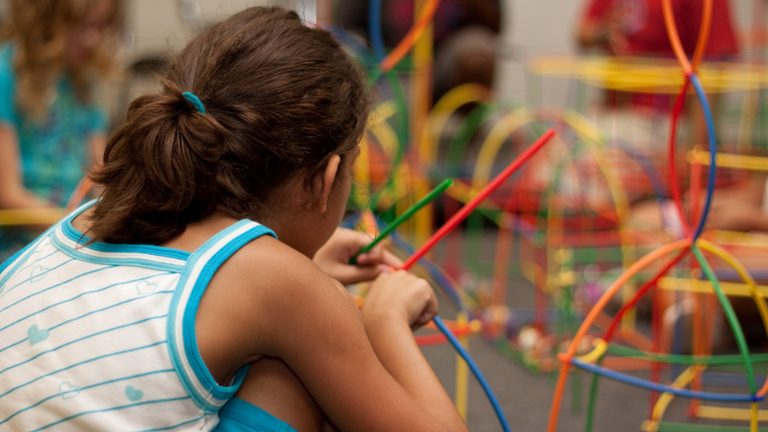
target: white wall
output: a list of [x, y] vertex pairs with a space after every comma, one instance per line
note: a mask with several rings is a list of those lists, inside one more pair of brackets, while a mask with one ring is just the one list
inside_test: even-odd
[[[495, 87], [501, 99], [526, 102], [527, 77], [525, 71], [525, 62], [536, 55], [569, 53], [573, 51], [572, 37], [577, 16], [581, 11], [581, 1], [573, 0], [506, 0], [502, 7], [503, 27], [499, 49], [498, 70]], [[547, 104], [563, 106], [566, 82], [551, 81], [554, 88], [548, 88], [545, 95]]]
[[[579, 0], [506, 0], [503, 7], [504, 32], [501, 43], [497, 89], [504, 99], [524, 101], [526, 84], [524, 69], [525, 61], [533, 56], [548, 53], [564, 53], [571, 50], [571, 38], [576, 12], [579, 7]], [[127, 55], [127, 61], [149, 56], [166, 55], [181, 48], [194, 33], [194, 29], [183, 21], [179, 12], [180, 0], [128, 0], [129, 27], [132, 31], [131, 46]], [[313, 10], [314, 0], [197, 0], [204, 22], [214, 22], [246, 7], [261, 4], [277, 4], [287, 7], [296, 7], [300, 12], [307, 9]], [[558, 89], [548, 89], [547, 94], [559, 95]], [[552, 103], [559, 103], [555, 98]]]
[[[128, 61], [143, 57], [154, 55], [166, 55], [181, 48], [194, 33], [194, 29], [182, 19], [179, 0], [128, 0], [127, 9], [128, 27], [132, 34], [132, 46], [128, 54]], [[304, 9], [302, 2], [294, 0], [198, 0], [199, 10], [203, 23], [210, 23], [218, 21], [234, 13], [251, 6], [269, 4], [292, 8], [298, 4], [300, 10]]]
[[[568, 95], [568, 84], [567, 80], [547, 79], [541, 82], [541, 87], [525, 73], [525, 65], [528, 60], [538, 55], [575, 53], [573, 37], [577, 21], [587, 0], [504, 0], [502, 10], [503, 27], [500, 44], [496, 89], [502, 99], [525, 103], [565, 106]], [[185, 26], [179, 13], [180, 0], [129, 0], [129, 15], [134, 33], [134, 46], [128, 60], [147, 55], [166, 54], [183, 46], [193, 33], [191, 28]], [[287, 7], [295, 7], [300, 11], [313, 12], [315, 0], [198, 0], [204, 22], [214, 22], [246, 7], [261, 4], [275, 4]], [[753, 5], [756, 0], [730, 0], [732, 15], [739, 28], [746, 29], [752, 25]]]

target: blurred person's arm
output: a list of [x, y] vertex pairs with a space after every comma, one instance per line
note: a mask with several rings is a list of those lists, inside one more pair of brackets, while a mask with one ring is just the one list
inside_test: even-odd
[[21, 169], [21, 160], [18, 145], [17, 133], [7, 125], [0, 123], [0, 208], [4, 209], [13, 208], [30, 208], [51, 207], [49, 203], [26, 189], [23, 184]]
[[17, 120], [18, 116], [16, 102], [16, 80], [12, 57], [8, 52], [6, 47], [0, 51], [0, 209], [21, 208], [30, 208], [51, 207], [50, 203], [25, 188], [23, 180], [22, 162], [18, 132]]
[[[706, 223], [707, 229], [714, 229], [745, 232], [756, 231], [768, 232], [768, 215], [764, 210], [765, 178], [732, 188], [718, 189], [714, 191], [711, 204]], [[702, 191], [701, 200], [704, 200], [704, 191]]]

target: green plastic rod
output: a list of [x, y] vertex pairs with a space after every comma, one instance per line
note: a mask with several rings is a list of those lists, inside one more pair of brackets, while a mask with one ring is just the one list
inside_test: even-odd
[[713, 290], [719, 302], [734, 335], [741, 355], [744, 361], [745, 371], [747, 376], [750, 394], [754, 395], [757, 392], [751, 359], [750, 359], [748, 346], [742, 329], [735, 312], [730, 302], [724, 293], [715, 274], [695, 243], [691, 245], [691, 249], [700, 265], [701, 268], [712, 285]]
[[355, 255], [350, 260], [350, 264], [355, 265], [358, 256], [369, 251], [385, 238], [401, 224], [423, 207], [435, 199], [435, 198], [454, 183], [451, 179], [446, 179], [430, 192], [391, 223], [370, 243], [365, 246]]

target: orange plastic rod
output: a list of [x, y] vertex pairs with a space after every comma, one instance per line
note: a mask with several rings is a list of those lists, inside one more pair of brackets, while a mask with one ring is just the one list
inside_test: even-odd
[[418, 20], [401, 41], [389, 54], [381, 63], [380, 67], [383, 73], [392, 69], [408, 52], [412, 48], [416, 41], [421, 35], [431, 21], [439, 3], [439, 0], [428, 0]]
[[698, 65], [706, 49], [710, 34], [713, 4], [713, 0], [704, 0], [703, 4], [702, 19], [697, 43], [692, 62], [689, 61], [685, 52], [682, 46], [674, 19], [674, 14], [670, 0], [663, 0], [663, 13], [668, 36], [674, 52], [686, 76], [696, 71]]
[[674, 14], [671, 3], [671, 0], [662, 0], [663, 10], [663, 14], [668, 36], [674, 52], [683, 70], [685, 76], [689, 75], [694, 71], [685, 53], [681, 43], [674, 19]]
[[402, 270], [408, 270], [438, 242], [464, 219], [485, 199], [550, 140], [555, 134], [553, 129], [550, 129], [522, 153], [495, 178], [490, 182], [473, 198], [455, 214], [441, 227], [417, 250], [410, 256], [400, 268]]
[[707, 46], [711, 29], [713, 5], [713, 0], [703, 0], [703, 7], [702, 19], [697, 44], [692, 61], [692, 71], [696, 71], [701, 59], [703, 56]]
[[631, 266], [609, 287], [592, 308], [572, 340], [565, 354], [556, 386], [550, 413], [548, 432], [555, 432], [561, 399], [570, 366], [570, 360], [574, 355], [579, 342], [590, 328], [614, 294], [637, 273], [651, 263], [665, 255], [684, 248], [690, 247], [692, 240], [688, 238], [664, 245], [646, 255]]

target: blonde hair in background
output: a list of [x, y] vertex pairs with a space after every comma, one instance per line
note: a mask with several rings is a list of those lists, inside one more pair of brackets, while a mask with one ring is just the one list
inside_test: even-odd
[[[10, 10], [2, 28], [2, 38], [16, 42], [14, 66], [17, 77], [17, 106], [27, 115], [39, 119], [45, 116], [53, 98], [54, 87], [63, 74], [68, 73], [78, 98], [86, 103], [91, 101], [93, 80], [105, 78], [118, 70], [116, 58], [122, 26], [122, 0], [11, 0]], [[68, 64], [68, 46], [71, 38], [84, 22], [92, 8], [100, 2], [110, 2], [111, 10], [100, 39], [88, 60], [74, 66]]]

